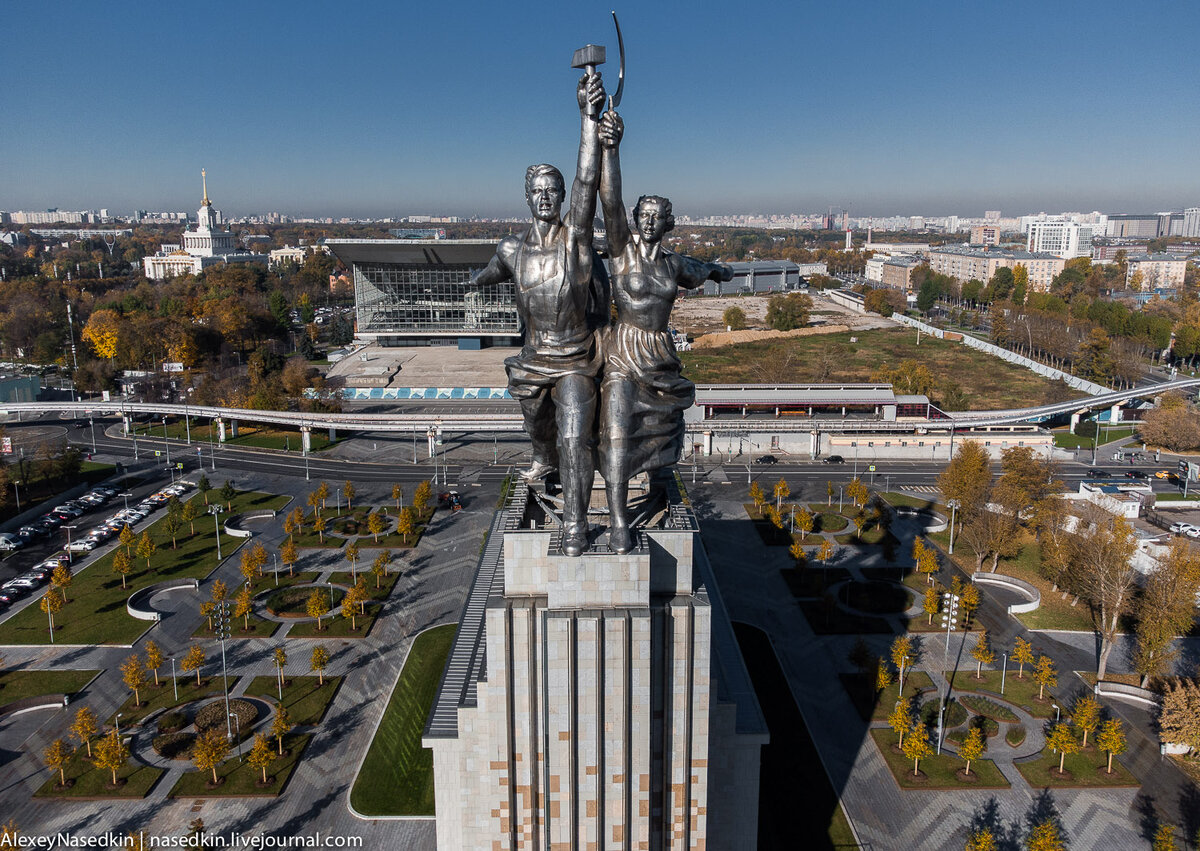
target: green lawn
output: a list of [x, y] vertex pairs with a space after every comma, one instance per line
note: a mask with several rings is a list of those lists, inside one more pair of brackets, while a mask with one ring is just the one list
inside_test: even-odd
[[[131, 644], [153, 624], [129, 617], [125, 607], [127, 599], [138, 589], [170, 579], [191, 578], [204, 579], [217, 565], [215, 535], [212, 523], [203, 518], [195, 523], [196, 532], [193, 536], [186, 524], [179, 534], [176, 549], [171, 549], [171, 540], [160, 519], [148, 528], [157, 548], [147, 568], [145, 559], [133, 558], [134, 570], [126, 579], [126, 588], [122, 589], [121, 578], [112, 572], [112, 550], [77, 573], [67, 593], [70, 600], [55, 617], [55, 643], [61, 644], [93, 645], [98, 644]], [[0, 625], [0, 644], [37, 645], [50, 643], [46, 616], [34, 602]], [[266, 508], [280, 508], [289, 497], [246, 491], [234, 497], [231, 504], [233, 513]], [[222, 555], [228, 559], [245, 540], [221, 534]]]
[[[1089, 435], [1073, 434], [1066, 430], [1055, 430], [1054, 435], [1054, 443], [1056, 447], [1071, 449], [1082, 448], [1091, 449], [1094, 444], [1093, 437]], [[1097, 445], [1103, 445], [1132, 437], [1137, 431], [1136, 427], [1123, 427], [1101, 428], [1099, 434]]]
[[[286, 754], [282, 757], [276, 752], [276, 758], [266, 769], [269, 782], [266, 786], [260, 786], [263, 772], [232, 756], [216, 768], [222, 783], [214, 788], [208, 788], [212, 778], [212, 771], [189, 771], [182, 775], [168, 794], [168, 798], [236, 797], [276, 797], [281, 793], [314, 734], [285, 737]], [[249, 751], [249, 743], [242, 745], [242, 758]], [[271, 743], [273, 747], [276, 741], [272, 738]]]
[[457, 627], [448, 625], [425, 631], [414, 642], [351, 791], [351, 804], [358, 813], [369, 816], [402, 815], [434, 815], [432, 752], [421, 747], [421, 737]]
[[7, 670], [0, 673], [0, 708], [21, 699], [45, 695], [63, 694], [72, 695], [80, 691], [101, 672], [94, 670]]
[[[1002, 699], [1022, 707], [1036, 718], [1050, 718], [1055, 716], [1054, 703], [1059, 703], [1054, 694], [1055, 689], [1045, 688], [1045, 699], [1041, 701], [1037, 700], [1039, 688], [1033, 681], [1030, 666], [1026, 666], [1024, 677], [1019, 679], [1016, 669], [1011, 666], [1005, 678], [1005, 690]], [[954, 678], [953, 685], [955, 693], [972, 692], [981, 692], [988, 696], [1000, 697], [1000, 689], [1002, 672], [995, 670], [983, 670], [981, 679], [975, 679], [974, 667], [969, 670], [962, 668]], [[946, 672], [947, 677], [951, 676], [951, 672]]]
[[[1021, 407], [1045, 398], [1053, 382], [1028, 370], [957, 343], [922, 335], [919, 347], [912, 329], [896, 328], [758, 341], [715, 348], [702, 348], [680, 353], [688, 379], [700, 383], [738, 383], [759, 381], [764, 370], [780, 383], [843, 382], [866, 382], [883, 367], [896, 368], [904, 359], [914, 359], [926, 366], [934, 376], [952, 376], [967, 394], [969, 409], [1003, 409]], [[840, 346], [836, 367], [831, 375], [821, 376], [816, 373], [817, 353], [834, 345]]]
[[[378, 581], [368, 570], [363, 570], [361, 558], [359, 564], [360, 566], [356, 573], [357, 577], [364, 580], [366, 589], [371, 600], [381, 601], [387, 598], [400, 578], [400, 573], [395, 564], [392, 565], [392, 569], [383, 579]], [[340, 584], [350, 588], [354, 583], [354, 574], [349, 571], [331, 573], [330, 579], [335, 585]]]
[[[71, 786], [65, 789], [57, 789], [60, 777], [56, 770], [34, 793], [34, 798], [88, 798], [139, 799], [145, 797], [165, 772], [165, 770], [144, 765], [131, 759], [117, 774], [118, 780], [123, 781], [119, 788], [110, 791], [106, 786], [113, 780], [111, 770], [96, 768], [88, 757], [86, 749], [80, 745], [65, 768], [65, 775]], [[92, 745], [94, 753], [97, 743], [94, 739]]]
[[[323, 686], [318, 675], [290, 676], [285, 665], [282, 702], [293, 722], [298, 725], [313, 725], [321, 723], [344, 678], [325, 676]], [[260, 695], [279, 700], [278, 681], [275, 676], [258, 676], [253, 679], [245, 691], [246, 695]], [[307, 655], [302, 658], [292, 660], [291, 665], [308, 663], [311, 657]]]
[[[366, 638], [383, 608], [382, 602], [368, 602], [365, 607], [365, 612], [354, 619], [343, 617], [341, 610], [340, 597], [334, 597], [338, 602], [337, 606], [327, 615], [319, 619], [320, 630], [317, 621], [306, 621], [293, 624], [286, 637], [347, 638]], [[369, 587], [373, 586], [373, 580], [368, 578]]]
[[[1040, 572], [1041, 564], [1040, 546], [1029, 532], [1020, 531], [1021, 545], [1015, 557], [1000, 559], [997, 572], [1022, 579], [1034, 585], [1041, 593], [1041, 604], [1037, 610], [1015, 615], [1028, 629], [1054, 629], [1092, 632], [1094, 628], [1090, 609], [1084, 601], [1071, 605], [1075, 598], [1069, 594], [1064, 598], [1063, 591], [1054, 591], [1052, 584], [1045, 580]], [[975, 559], [971, 546], [959, 535], [955, 541], [956, 549], [952, 559], [968, 576], [974, 571]], [[938, 533], [930, 537], [945, 547], [948, 540], [948, 533]], [[983, 571], [990, 571], [991, 563], [989, 559], [984, 562]]]
[[1113, 760], [1112, 774], [1107, 774], [1107, 753], [1089, 745], [1088, 750], [1066, 755], [1064, 766], [1069, 775], [1063, 777], [1058, 774], [1059, 754], [1052, 753], [1048, 748], [1042, 752], [1041, 757], [1034, 761], [1015, 764], [1021, 774], [1034, 788], [1065, 787], [1140, 786], [1137, 780], [1117, 759]]
[[913, 761], [892, 749], [898, 740], [898, 735], [888, 728], [872, 728], [870, 733], [894, 778], [901, 789], [968, 789], [972, 788], [1005, 789], [1011, 786], [991, 760], [983, 759], [971, 761], [971, 780], [959, 778], [959, 772], [965, 768], [965, 761], [944, 749], [942, 755], [932, 755], [919, 761], [919, 768], [924, 776], [919, 779], [912, 777]]
[[[181, 705], [224, 693], [224, 681], [221, 673], [219, 648], [214, 655], [210, 653], [202, 672], [201, 683], [198, 687], [194, 671], [187, 674], [177, 670], [178, 701], [175, 697], [175, 690], [172, 683], [169, 663], [164, 665], [165, 673], [159, 671], [159, 685], [155, 686], [152, 678], [150, 685], [140, 691], [141, 706], [133, 706], [134, 697], [132, 691], [126, 691], [127, 696], [118, 711], [121, 715], [120, 723], [123, 727], [136, 725], [157, 710]], [[229, 676], [229, 690], [233, 690], [238, 680], [237, 676]], [[110, 726], [114, 726], [115, 714], [107, 720]]]
[[[256, 425], [239, 421], [239, 436], [234, 439], [228, 421], [226, 425], [226, 445], [243, 446], [294, 451], [299, 453], [301, 446], [300, 430], [281, 429], [274, 426]], [[137, 423], [136, 433], [147, 449], [162, 451], [164, 430], [162, 420], [155, 423]], [[218, 429], [207, 421], [192, 417], [190, 427], [190, 435], [193, 444], [218, 444], [219, 434]], [[329, 440], [327, 429], [314, 429], [310, 432], [312, 452], [319, 452], [338, 442]], [[188, 432], [182, 419], [167, 422], [166, 435], [173, 440], [186, 440]], [[153, 444], [157, 437], [158, 445]]]

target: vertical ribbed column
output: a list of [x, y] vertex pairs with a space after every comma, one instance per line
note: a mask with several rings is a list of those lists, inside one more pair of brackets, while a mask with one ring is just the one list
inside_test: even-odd
[[538, 711], [537, 689], [539, 664], [537, 650], [537, 621], [534, 608], [527, 606], [514, 606], [511, 610], [509, 700], [509, 796], [511, 803], [511, 831], [513, 847], [517, 849], [535, 849], [541, 815], [537, 811], [539, 796], [537, 763], [540, 749], [538, 745]]
[[573, 613], [549, 612], [546, 618], [543, 651], [545, 655], [545, 677], [546, 757], [544, 769], [546, 773], [546, 828], [551, 851], [567, 851], [574, 847], [575, 830], [574, 749], [574, 721], [576, 706], [574, 682], [575, 624]]
[[603, 712], [602, 721], [604, 733], [603, 749], [604, 823], [599, 847], [611, 851], [622, 851], [628, 847], [629, 828], [628, 817], [631, 802], [629, 770], [629, 705], [630, 697], [628, 669], [631, 659], [629, 651], [629, 618], [622, 613], [610, 613], [603, 621]]
[[652, 623], [649, 611], [639, 610], [630, 616], [629, 637], [629, 653], [626, 669], [629, 700], [628, 786], [630, 797], [630, 805], [627, 812], [629, 837], [624, 847], [634, 849], [648, 848], [651, 838], [651, 755], [652, 703], [651, 682], [652, 658], [657, 651], [652, 645]]
[[690, 792], [687, 803], [689, 815], [689, 848], [704, 849], [707, 835], [708, 781], [711, 703], [712, 699], [712, 608], [706, 604], [693, 603], [690, 608], [692, 664], [690, 707], [691, 731], [691, 755]]
[[691, 824], [690, 800], [691, 796], [692, 722], [691, 691], [693, 679], [692, 610], [688, 602], [677, 600], [670, 604], [667, 636], [671, 644], [670, 665], [667, 671], [667, 728], [664, 732], [667, 762], [666, 793], [666, 810], [664, 814], [664, 847], [671, 849], [685, 849], [690, 846]]
[[575, 729], [577, 847], [581, 849], [595, 849], [600, 837], [600, 828], [602, 824], [600, 779], [603, 726], [601, 722], [601, 696], [599, 687], [603, 662], [600, 617], [596, 614], [589, 612], [579, 614], [576, 619], [576, 642], [575, 665], [576, 702]]

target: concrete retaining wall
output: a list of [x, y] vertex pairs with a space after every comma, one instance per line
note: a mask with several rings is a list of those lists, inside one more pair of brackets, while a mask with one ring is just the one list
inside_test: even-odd
[[1094, 693], [1099, 696], [1121, 699], [1151, 707], [1158, 706], [1159, 702], [1158, 696], [1152, 691], [1138, 687], [1116, 682], [1100, 681], [1094, 686]]
[[161, 620], [161, 614], [143, 604], [157, 593], [161, 592], [185, 589], [198, 590], [199, 581], [195, 579], [181, 579], [157, 583], [134, 593], [127, 601], [127, 613], [137, 619], [156, 622]]
[[1033, 611], [1040, 607], [1041, 594], [1039, 590], [1031, 584], [1018, 578], [996, 573], [976, 572], [972, 575], [972, 581], [978, 584], [990, 584], [1016, 591], [1030, 597], [1030, 602], [1010, 605], [1007, 610], [1009, 614], [1019, 614]]
[[20, 699], [12, 702], [0, 708], [0, 717], [10, 716], [43, 709], [62, 709], [68, 705], [69, 697], [64, 694], [52, 694]]
[[232, 517], [224, 524], [224, 529], [225, 533], [231, 536], [241, 538], [248, 538], [252, 537], [252, 532], [241, 528], [239, 524], [244, 520], [271, 519], [276, 516], [276, 511], [267, 509], [255, 511], [239, 514]]

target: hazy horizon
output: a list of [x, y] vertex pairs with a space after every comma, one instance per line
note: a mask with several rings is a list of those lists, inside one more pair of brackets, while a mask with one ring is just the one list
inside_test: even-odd
[[[1025, 214], [1043, 211], [1156, 212], [1200, 205], [1200, 171], [1191, 167], [1200, 116], [1192, 106], [1199, 75], [1190, 49], [1200, 16], [1196, 4], [1152, 3], [1131, 14], [1127, 4], [1017, 4], [998, 16], [992, 7], [958, 3], [860, 4], [853, 11], [821, 5], [740, 4], [734, 17], [727, 5], [700, 2], [682, 8], [619, 8], [627, 51], [622, 162], [626, 195], [663, 194], [686, 216], [809, 213], [848, 207], [852, 216]], [[315, 2], [259, 7], [216, 2], [202, 7], [147, 6], [128, 16], [95, 5], [8, 8], [12, 94], [0, 135], [0, 209], [195, 210], [200, 200], [200, 168], [207, 168], [212, 202], [230, 216], [276, 211], [296, 217], [524, 216], [523, 171], [532, 162], [553, 162], [572, 178], [579, 128], [570, 53], [587, 41], [608, 46], [609, 62], [601, 68], [610, 91], [616, 88], [617, 43], [607, 9], [528, 3], [521, 10], [479, 2], [443, 7], [363, 3], [335, 11]]]

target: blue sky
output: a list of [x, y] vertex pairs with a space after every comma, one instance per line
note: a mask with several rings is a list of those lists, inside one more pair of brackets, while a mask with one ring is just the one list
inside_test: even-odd
[[[628, 53], [622, 154], [627, 195], [667, 194], [681, 213], [809, 212], [848, 205], [853, 215], [1019, 213], [1070, 209], [1141, 212], [1200, 205], [1199, 2], [1017, 2], [641, 2], [618, 9]], [[81, 208], [194, 210], [199, 199], [199, 169], [208, 168], [211, 198], [228, 214], [276, 210], [297, 215], [518, 214], [524, 211], [522, 177], [527, 164], [548, 160], [573, 176], [578, 127], [570, 54], [587, 41], [608, 45], [605, 79], [616, 88], [616, 41], [607, 5], [556, 2], [214, 3], [13, 3], [4, 7], [6, 82], [0, 132], [0, 209]]]

